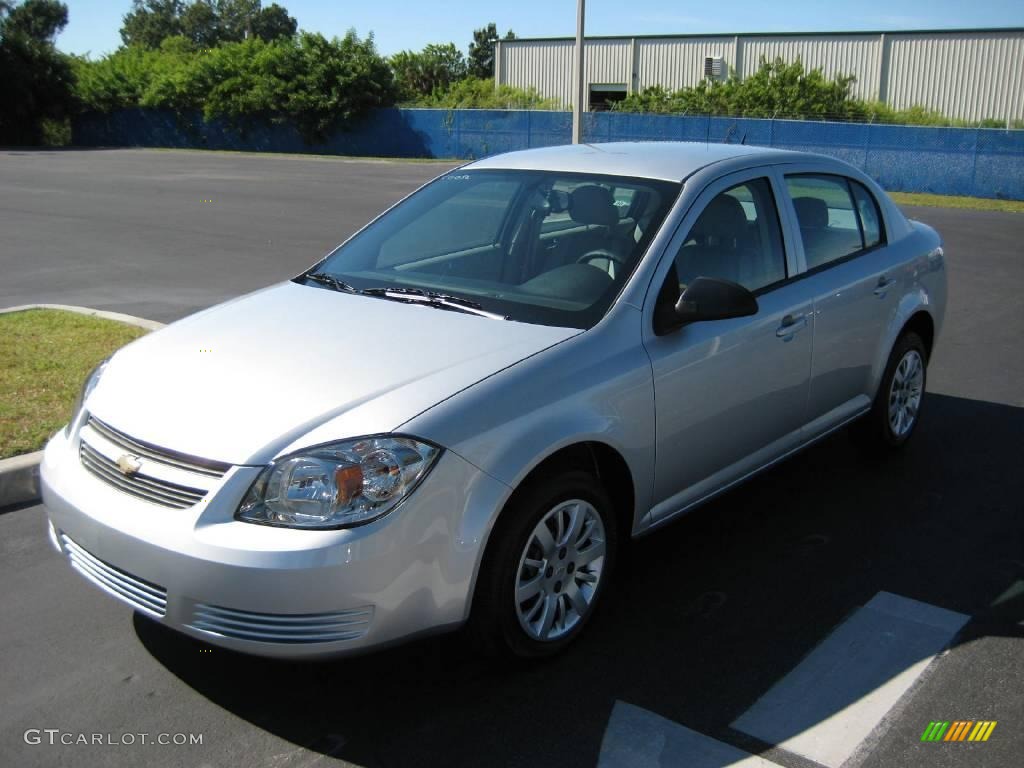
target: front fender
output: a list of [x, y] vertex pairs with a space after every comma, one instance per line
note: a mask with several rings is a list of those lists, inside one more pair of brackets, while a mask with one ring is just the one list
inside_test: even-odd
[[596, 327], [499, 373], [458, 394], [402, 425], [399, 430], [415, 434], [447, 447], [514, 490], [531, 471], [552, 454], [572, 444], [592, 441], [608, 445], [622, 455], [633, 477], [635, 513], [640, 514], [649, 506], [653, 482], [655, 418], [653, 380], [649, 358], [640, 343], [640, 311], [621, 303]]

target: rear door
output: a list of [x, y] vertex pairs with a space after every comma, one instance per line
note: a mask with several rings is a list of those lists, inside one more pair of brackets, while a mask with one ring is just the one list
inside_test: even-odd
[[729, 175], [708, 186], [687, 215], [665, 254], [673, 259], [665, 277], [656, 279], [650, 290], [673, 301], [685, 284], [700, 276], [725, 278], [742, 284], [756, 295], [760, 311], [751, 317], [692, 323], [660, 337], [648, 326], [645, 341], [653, 365], [657, 427], [654, 519], [670, 515], [786, 452], [796, 444], [804, 418], [811, 356], [812, 300], [799, 280], [790, 279], [797, 271], [789, 235], [781, 226], [777, 208], [778, 180], [769, 168], [760, 168]]
[[819, 173], [785, 173], [785, 187], [800, 236], [800, 243], [807, 271], [803, 280], [814, 297], [814, 347], [807, 415], [807, 438], [812, 438], [870, 406], [872, 398], [871, 374], [880, 344], [896, 306], [900, 275], [886, 252], [884, 227], [875, 198], [862, 184], [845, 176]]

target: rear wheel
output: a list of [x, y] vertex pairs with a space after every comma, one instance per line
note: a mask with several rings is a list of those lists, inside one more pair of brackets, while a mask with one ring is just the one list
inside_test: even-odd
[[487, 650], [530, 658], [549, 656], [563, 649], [582, 632], [608, 582], [616, 551], [616, 531], [609, 498], [597, 480], [587, 472], [575, 471], [539, 480], [517, 493], [499, 521], [481, 571], [472, 618], [472, 628]]
[[919, 422], [926, 382], [927, 352], [922, 340], [916, 333], [906, 332], [899, 338], [891, 353], [871, 411], [854, 426], [852, 433], [857, 442], [865, 448], [895, 449], [904, 446]]

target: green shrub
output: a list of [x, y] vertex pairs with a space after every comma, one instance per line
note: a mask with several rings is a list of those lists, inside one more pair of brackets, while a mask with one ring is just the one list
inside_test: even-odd
[[800, 59], [788, 64], [779, 57], [770, 63], [762, 57], [758, 72], [742, 81], [733, 72], [726, 81], [705, 80], [692, 87], [685, 87], [671, 93], [658, 85], [629, 96], [612, 107], [617, 111], [704, 114], [761, 118], [781, 117], [803, 119], [862, 119], [866, 113], [862, 103], [851, 98], [850, 93], [855, 77], [842, 75], [830, 81], [818, 68], [806, 73]]
[[77, 95], [82, 110], [104, 112], [133, 107], [164, 108], [180, 112], [201, 111], [207, 120], [222, 118], [239, 127], [252, 118], [294, 121], [308, 142], [324, 138], [335, 126], [354, 120], [371, 109], [395, 103], [394, 79], [386, 61], [377, 54], [372, 37], [361, 39], [351, 30], [344, 38], [328, 40], [319, 34], [301, 33], [297, 38], [283, 37], [268, 43], [259, 38], [197, 50], [183, 37], [165, 38], [158, 49], [129, 46], [97, 61], [76, 59]]
[[472, 77], [468, 77], [453, 84], [448, 89], [431, 93], [406, 103], [406, 106], [453, 109], [520, 109], [557, 110], [561, 108], [557, 100], [544, 98], [535, 88], [521, 89], [506, 85], [495, 87], [494, 80]]
[[420, 52], [402, 51], [390, 58], [390, 65], [394, 73], [400, 100], [407, 101], [449, 89], [454, 83], [466, 77], [467, 67], [465, 56], [451, 43], [444, 45], [429, 44]]
[[799, 59], [788, 64], [779, 57], [770, 63], [762, 57], [757, 73], [741, 81], [732, 72], [726, 81], [702, 81], [695, 86], [669, 91], [660, 86], [652, 86], [613, 105], [616, 111], [764, 118], [857, 121], [892, 124], [936, 126], [1005, 128], [1005, 121], [992, 118], [974, 122], [947, 118], [940, 112], [917, 105], [899, 111], [882, 102], [868, 102], [854, 98], [851, 93], [855, 78], [851, 75], [839, 75], [833, 79], [826, 78], [820, 69], [805, 70]]

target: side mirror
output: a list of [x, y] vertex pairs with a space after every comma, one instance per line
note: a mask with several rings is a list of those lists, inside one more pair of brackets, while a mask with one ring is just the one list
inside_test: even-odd
[[690, 283], [669, 312], [662, 311], [656, 332], [662, 335], [690, 323], [695, 322], [726, 319], [755, 315], [758, 311], [757, 300], [749, 290], [739, 284], [723, 279], [708, 277], [698, 277]]

